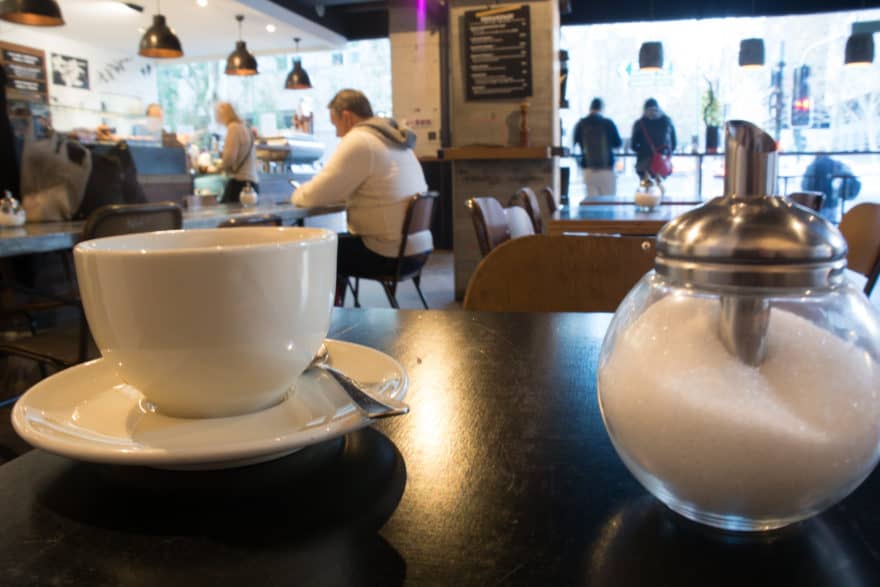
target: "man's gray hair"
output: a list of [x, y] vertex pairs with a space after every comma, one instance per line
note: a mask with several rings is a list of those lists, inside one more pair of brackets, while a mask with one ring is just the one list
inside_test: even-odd
[[360, 118], [373, 118], [373, 112], [369, 101], [363, 93], [357, 90], [351, 89], [343, 89], [337, 93], [327, 106], [338, 115], [344, 110], [348, 110]]

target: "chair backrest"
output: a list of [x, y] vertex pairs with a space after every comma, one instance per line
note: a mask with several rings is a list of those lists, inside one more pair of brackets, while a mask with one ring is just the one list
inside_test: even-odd
[[86, 220], [82, 235], [82, 240], [133, 233], [180, 229], [182, 225], [182, 208], [173, 202], [160, 202], [141, 204], [118, 204], [103, 206], [93, 211]]
[[864, 290], [869, 296], [880, 274], [880, 204], [864, 203], [852, 208], [843, 215], [839, 228], [847, 242], [848, 250], [847, 263], [849, 268], [868, 277]]
[[542, 196], [546, 204], [547, 209], [548, 213], [552, 215], [554, 213], [558, 210], [558, 204], [557, 204], [553, 188], [549, 186], [545, 186], [541, 191]]
[[279, 215], [265, 213], [267, 214], [257, 214], [230, 218], [221, 222], [217, 227], [222, 228], [256, 226], [280, 226], [284, 223]]
[[817, 212], [821, 210], [825, 199], [825, 195], [822, 192], [812, 191], [790, 193], [787, 197], [792, 202], [800, 205]]
[[610, 312], [615, 310], [621, 301], [642, 276], [654, 266], [655, 246], [652, 238], [600, 236], [558, 236], [536, 235], [513, 240], [498, 247], [484, 258], [471, 278], [464, 299], [464, 309], [482, 311], [502, 311], [525, 312], [545, 311]]
[[[400, 259], [405, 256], [409, 236], [415, 234], [425, 231], [430, 231], [433, 219], [434, 203], [438, 197], [438, 193], [433, 191], [423, 193], [412, 196], [408, 205], [402, 228], [402, 238], [398, 256]], [[424, 251], [419, 251], [413, 254], [423, 254], [430, 253], [431, 249]]]
[[519, 206], [511, 206], [503, 209], [507, 219], [508, 226], [510, 233], [510, 237], [514, 239], [535, 234], [533, 224], [525, 209]]
[[466, 204], [471, 211], [472, 219], [481, 253], [484, 257], [495, 247], [511, 238], [510, 231], [507, 222], [507, 218], [501, 205], [494, 197], [477, 197], [467, 200]]
[[521, 200], [526, 211], [532, 221], [536, 235], [543, 233], [543, 220], [542, 213], [538, 199], [533, 190], [528, 187], [523, 187], [518, 190], [517, 195]]

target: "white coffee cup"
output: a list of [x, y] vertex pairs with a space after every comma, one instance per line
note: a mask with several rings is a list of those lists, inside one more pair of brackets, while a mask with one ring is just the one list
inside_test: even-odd
[[226, 417], [257, 411], [279, 402], [314, 356], [328, 332], [334, 292], [337, 242], [335, 233], [323, 229], [287, 227], [242, 227], [231, 229], [183, 230], [124, 235], [82, 242], [74, 248], [77, 276], [88, 323], [104, 359], [113, 364], [122, 380], [138, 389], [161, 413], [176, 417]]

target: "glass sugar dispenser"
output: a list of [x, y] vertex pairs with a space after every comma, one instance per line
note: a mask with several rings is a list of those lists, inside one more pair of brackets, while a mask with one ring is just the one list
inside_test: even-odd
[[776, 196], [776, 141], [753, 124], [733, 120], [727, 124], [725, 194], [671, 221], [657, 235], [655, 269], [644, 276], [618, 307], [603, 343], [598, 373], [598, 396], [606, 429], [620, 458], [643, 486], [672, 510], [696, 522], [735, 531], [763, 531], [779, 528], [817, 514], [847, 496], [872, 472], [880, 454], [880, 314], [845, 274], [847, 245], [835, 226], [814, 213]]
[[641, 179], [634, 195], [634, 200], [638, 210], [644, 212], [650, 212], [661, 203], [663, 192], [661, 181], [659, 178], [652, 178], [647, 175]]
[[3, 196], [0, 200], [0, 226], [22, 226], [26, 221], [26, 213], [19, 202], [14, 198], [9, 190], [4, 190]]
[[257, 206], [259, 197], [250, 182], [247, 182], [241, 191], [239, 197], [241, 205], [247, 207]]

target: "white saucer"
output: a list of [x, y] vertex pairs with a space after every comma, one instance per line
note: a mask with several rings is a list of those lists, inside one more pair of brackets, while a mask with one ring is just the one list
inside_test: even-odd
[[[182, 419], [165, 416], [151, 411], [138, 390], [122, 382], [108, 362], [98, 359], [63, 371], [38, 383], [19, 399], [13, 411], [12, 420], [16, 432], [33, 446], [74, 459], [92, 462], [178, 469], [216, 469], [247, 465], [280, 457], [312, 444], [340, 436], [369, 425], [371, 421], [365, 417], [329, 375], [314, 369], [300, 376], [283, 402], [266, 410], [238, 417], [203, 419]], [[333, 366], [388, 397], [403, 399], [408, 385], [407, 375], [399, 363], [384, 353], [365, 346], [326, 339]]]

